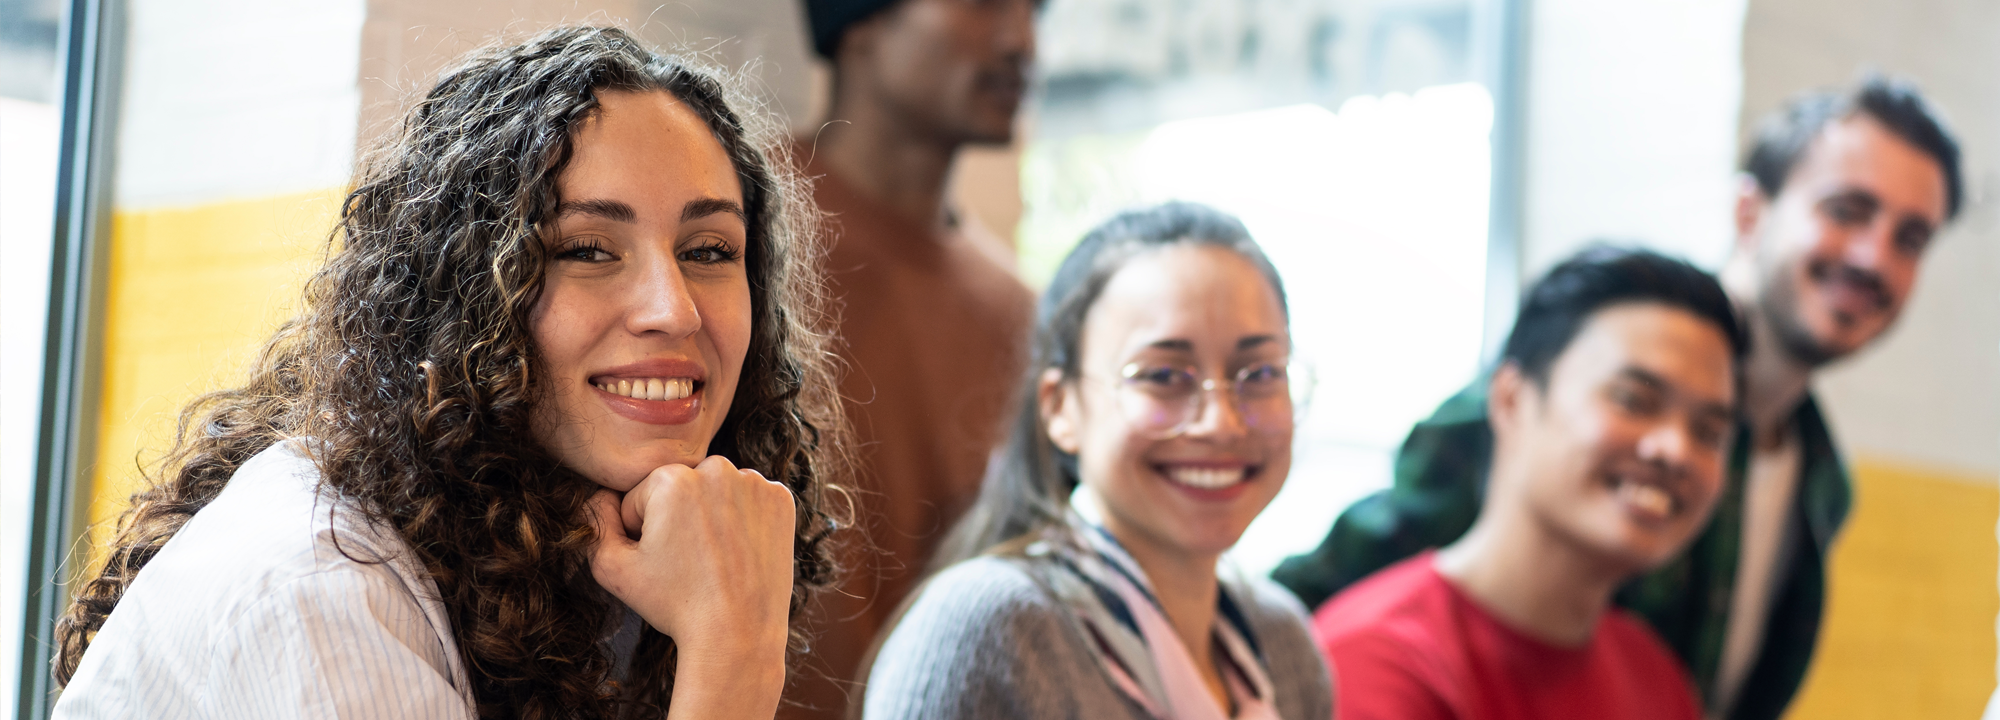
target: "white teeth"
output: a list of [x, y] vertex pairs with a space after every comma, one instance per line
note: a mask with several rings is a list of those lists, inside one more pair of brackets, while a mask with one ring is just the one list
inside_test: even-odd
[[1167, 475], [1175, 483], [1203, 489], [1218, 489], [1241, 483], [1247, 476], [1247, 468], [1198, 468], [1176, 467], [1165, 470]]
[[1624, 482], [1619, 485], [1618, 494], [1625, 502], [1646, 513], [1663, 517], [1672, 514], [1674, 502], [1672, 496], [1658, 487], [1631, 482]]
[[621, 379], [614, 382], [609, 381], [596, 385], [597, 388], [611, 394], [642, 400], [676, 400], [688, 397], [692, 394], [693, 382], [692, 378], [645, 378], [643, 379]]

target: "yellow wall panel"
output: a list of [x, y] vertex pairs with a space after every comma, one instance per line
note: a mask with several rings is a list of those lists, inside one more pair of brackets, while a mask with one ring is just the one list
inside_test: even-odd
[[1996, 590], [1996, 568], [2000, 568], [2000, 546], [1995, 543], [1996, 521], [2000, 521], [2000, 489], [1994, 478], [1865, 459], [1854, 464], [1857, 503], [1833, 555], [1827, 616], [1823, 625], [1817, 658], [1787, 720], [1927, 718], [1977, 718], [1995, 687], [1996, 615], [2000, 615], [2000, 590]]
[[97, 455], [88, 492], [92, 547], [100, 547], [131, 494], [138, 488], [138, 463], [156, 460], [168, 446], [181, 405], [196, 395], [240, 380], [244, 366], [277, 325], [296, 311], [300, 284], [321, 261], [344, 190], [328, 190], [183, 208], [116, 212], [113, 219], [104, 316], [101, 398]]

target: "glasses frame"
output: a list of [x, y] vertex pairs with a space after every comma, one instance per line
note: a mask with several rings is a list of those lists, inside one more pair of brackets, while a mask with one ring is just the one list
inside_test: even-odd
[[[1255, 362], [1244, 365], [1226, 377], [1205, 377], [1199, 365], [1130, 361], [1121, 366], [1117, 378], [1108, 383], [1118, 398], [1120, 409], [1126, 420], [1145, 435], [1154, 439], [1171, 439], [1185, 434], [1189, 427], [1199, 422], [1206, 412], [1209, 394], [1223, 391], [1226, 378], [1230, 405], [1251, 434], [1272, 434], [1276, 431], [1252, 420], [1257, 415], [1250, 410], [1248, 402], [1267, 399], [1263, 397], [1247, 398], [1241, 389], [1251, 373], [1273, 365], [1284, 373], [1284, 390], [1273, 394], [1270, 398], [1284, 398], [1290, 406], [1284, 430], [1293, 430], [1302, 418], [1314, 384], [1310, 365], [1289, 358], [1278, 362]], [[1190, 380], [1192, 389], [1183, 399], [1165, 397], [1136, 386], [1135, 378], [1143, 371], [1163, 367], [1172, 368]], [[1145, 401], [1166, 406], [1179, 401], [1185, 405], [1177, 421], [1163, 429], [1145, 419], [1146, 411], [1133, 409], [1129, 397], [1144, 396]]]

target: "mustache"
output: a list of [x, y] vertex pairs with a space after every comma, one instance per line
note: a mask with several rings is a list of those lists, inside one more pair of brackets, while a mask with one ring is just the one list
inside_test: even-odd
[[1871, 299], [1873, 307], [1878, 310], [1885, 310], [1892, 304], [1886, 282], [1878, 273], [1833, 260], [1815, 260], [1808, 265], [1808, 275], [1816, 284], [1839, 283], [1864, 293]]

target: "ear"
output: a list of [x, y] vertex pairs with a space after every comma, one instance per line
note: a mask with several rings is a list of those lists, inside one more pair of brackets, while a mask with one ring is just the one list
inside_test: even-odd
[[1492, 429], [1497, 445], [1499, 441], [1517, 432], [1526, 413], [1533, 410], [1539, 401], [1538, 389], [1516, 363], [1510, 361], [1503, 364], [1494, 372], [1489, 382], [1487, 405], [1488, 422]]
[[1766, 195], [1753, 177], [1746, 173], [1739, 173], [1734, 214], [1737, 252], [1754, 254], [1754, 245], [1759, 235], [1759, 226], [1764, 215], [1768, 212], [1772, 199]]
[[1077, 433], [1082, 421], [1076, 415], [1079, 410], [1075, 392], [1077, 388], [1074, 383], [1065, 382], [1064, 376], [1060, 368], [1046, 368], [1038, 379], [1037, 392], [1038, 409], [1049, 439], [1056, 447], [1067, 453], [1075, 454], [1079, 446]]

